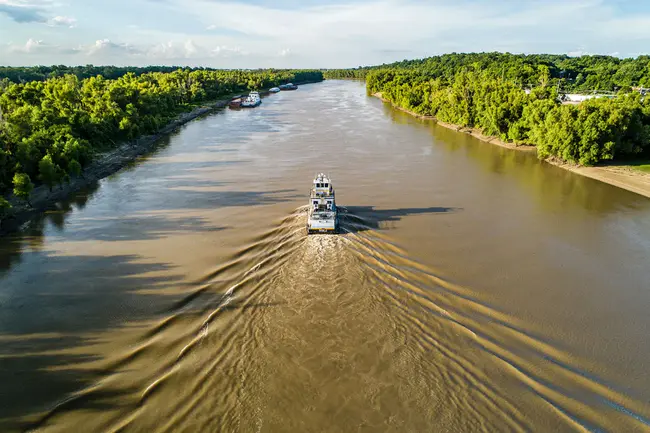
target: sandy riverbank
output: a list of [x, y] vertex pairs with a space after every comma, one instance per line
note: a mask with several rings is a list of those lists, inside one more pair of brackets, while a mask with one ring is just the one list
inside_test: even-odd
[[[644, 196], [650, 198], [650, 174], [640, 171], [628, 166], [622, 165], [614, 165], [590, 167], [580, 166], [559, 161], [557, 160], [549, 159], [544, 161], [584, 176], [589, 177]], [[536, 152], [535, 146], [528, 146], [516, 145], [512, 143], [505, 142], [497, 137], [484, 135], [480, 130], [460, 126], [439, 121], [434, 117], [421, 115], [394, 105], [389, 101], [382, 97], [381, 93], [376, 93], [372, 95], [382, 100], [383, 102], [391, 104], [394, 108], [419, 118], [424, 119], [433, 120], [439, 125], [458, 132], [467, 133], [485, 142], [507, 148], [519, 151]]]

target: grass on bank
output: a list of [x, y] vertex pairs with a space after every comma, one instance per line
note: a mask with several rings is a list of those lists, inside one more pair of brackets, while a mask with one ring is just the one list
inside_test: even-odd
[[650, 162], [647, 161], [643, 163], [633, 163], [629, 165], [636, 170], [638, 170], [650, 174]]

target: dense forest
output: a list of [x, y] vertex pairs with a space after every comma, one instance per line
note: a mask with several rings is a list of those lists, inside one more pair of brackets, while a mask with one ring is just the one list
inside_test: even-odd
[[[181, 112], [190, 110], [194, 105], [238, 92], [266, 88], [289, 82], [310, 82], [323, 80], [322, 73], [318, 71], [299, 70], [222, 71], [181, 69], [169, 73], [149, 72], [138, 75], [130, 71], [116, 79], [108, 79], [100, 75], [82, 79], [73, 74], [22, 83], [12, 83], [5, 79], [0, 82], [0, 192], [5, 193], [12, 190], [16, 196], [28, 200], [35, 183], [44, 183], [51, 188], [73, 176], [80, 175], [82, 168], [90, 162], [97, 151], [114, 147], [117, 143], [155, 132]], [[8, 204], [0, 197], [0, 214]]]
[[147, 73], [156, 72], [170, 73], [179, 69], [183, 69], [191, 71], [198, 70], [215, 70], [208, 68], [183, 68], [176, 66], [157, 66], [135, 67], [101, 66], [88, 65], [80, 66], [52, 65], [54, 66], [13, 67], [0, 66], [0, 80], [7, 79], [14, 83], [22, 83], [32, 81], [44, 81], [50, 78], [61, 77], [67, 75], [74, 75], [81, 80], [99, 75], [107, 79], [117, 79], [128, 73], [132, 73], [137, 76]]
[[534, 87], [540, 85], [540, 77], [549, 80], [562, 91], [616, 91], [625, 90], [635, 86], [650, 87], [650, 56], [640, 56], [635, 59], [624, 59], [608, 56], [592, 56], [570, 57], [566, 55], [549, 55], [545, 54], [525, 55], [516, 55], [505, 53], [480, 53], [458, 54], [453, 53], [417, 60], [406, 60], [389, 64], [352, 69], [324, 70], [324, 78], [364, 78], [373, 70], [388, 69], [412, 70], [432, 78], [452, 79], [459, 71], [480, 71], [512, 82], [521, 87]]
[[[576, 58], [552, 55], [516, 55], [493, 53], [479, 54], [453, 54], [374, 67], [326, 71], [325, 76], [331, 78], [365, 78], [368, 92], [377, 93], [397, 106], [421, 115], [432, 116], [443, 122], [482, 130], [484, 134], [499, 137], [505, 141], [536, 146], [540, 158], [555, 157], [567, 162], [589, 165], [616, 158], [650, 155], [650, 100], [639, 92], [631, 91], [635, 86], [650, 86], [650, 57], [644, 56], [634, 59], [620, 59], [604, 56], [585, 56]], [[617, 91], [615, 97], [590, 99], [577, 105], [562, 104], [559, 92], [596, 89]]]
[[355, 69], [324, 69], [323, 74], [325, 79], [364, 79], [369, 71], [373, 69], [377, 69], [381, 67], [360, 67]]

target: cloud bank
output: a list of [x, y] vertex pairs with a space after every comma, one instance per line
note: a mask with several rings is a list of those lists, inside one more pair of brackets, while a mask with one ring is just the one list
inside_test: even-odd
[[13, 44], [5, 44], [2, 58], [11, 64], [65, 63], [170, 64], [234, 68], [243, 67], [352, 67], [434, 55], [449, 52], [490, 51], [613, 54], [633, 56], [649, 51], [650, 43], [650, 5], [630, 0], [623, 9], [619, 0], [524, 0], [517, 2], [506, 0], [360, 0], [325, 4], [310, 0], [304, 2], [253, 0], [249, 1], [219, 0], [115, 0], [109, 4], [91, 0], [72, 0], [68, 6], [46, 0], [0, 0], [0, 40], [24, 40], [17, 47], [25, 47], [29, 41], [39, 41], [40, 48], [19, 49]]

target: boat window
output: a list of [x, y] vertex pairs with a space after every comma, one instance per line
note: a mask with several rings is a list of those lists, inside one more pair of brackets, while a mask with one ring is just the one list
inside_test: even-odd
[[328, 183], [326, 183], [322, 186], [327, 187], [328, 187]]

